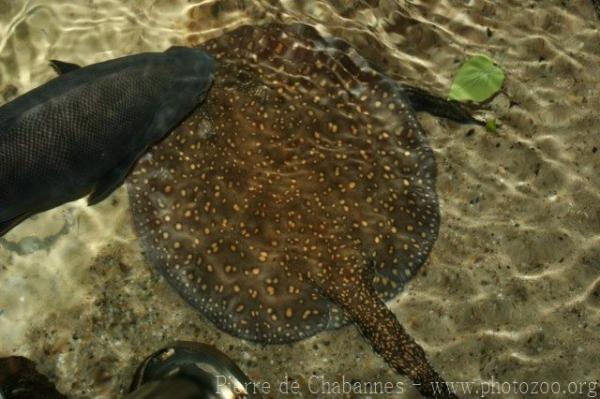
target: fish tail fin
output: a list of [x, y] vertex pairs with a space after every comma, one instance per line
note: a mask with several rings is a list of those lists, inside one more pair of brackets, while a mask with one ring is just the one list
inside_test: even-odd
[[485, 127], [485, 122], [479, 120], [473, 117], [469, 111], [457, 102], [444, 99], [434, 95], [422, 89], [407, 85], [402, 85], [403, 92], [416, 112], [427, 112], [433, 115], [451, 120], [459, 123], [468, 124], [477, 124]]
[[24, 220], [30, 216], [30, 214], [29, 213], [25, 213], [13, 218], [0, 222], [0, 237], [4, 236], [5, 234]]

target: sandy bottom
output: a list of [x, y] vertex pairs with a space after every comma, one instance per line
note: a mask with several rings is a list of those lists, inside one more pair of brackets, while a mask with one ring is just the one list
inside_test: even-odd
[[[503, 91], [480, 111], [501, 121], [498, 133], [458, 125], [425, 115], [420, 117], [438, 160], [442, 221], [441, 233], [426, 267], [390, 306], [413, 336], [424, 346], [434, 364], [448, 381], [512, 383], [495, 386], [509, 397], [533, 397], [600, 396], [600, 317], [600, 26], [591, 2], [550, 0], [497, 2], [488, 0], [370, 1], [245, 0], [229, 1], [48, 1], [0, 1], [0, 103], [29, 90], [54, 76], [46, 60], [56, 59], [85, 64], [145, 50], [162, 50], [194, 33], [209, 38], [241, 24], [273, 20], [304, 21], [350, 41], [363, 55], [392, 75], [445, 95], [459, 64], [471, 54], [484, 53], [496, 60], [508, 74]], [[321, 381], [406, 381], [379, 359], [352, 326], [290, 345], [264, 346], [239, 340], [219, 331], [188, 306], [143, 260], [129, 217], [126, 188], [92, 209], [78, 201], [34, 217], [0, 240], [0, 357], [16, 354], [31, 357], [71, 398], [112, 398], [124, 393], [136, 364], [148, 353], [176, 338], [212, 343], [236, 360], [252, 379], [271, 382], [271, 397], [288, 397], [278, 392], [280, 381], [299, 381], [303, 397], [342, 397], [322, 391]], [[557, 395], [542, 395], [540, 381], [551, 384]], [[399, 397], [395, 395], [349, 395], [353, 397]], [[513, 381], [530, 383], [515, 392]], [[413, 389], [407, 387], [405, 397], [418, 397]]]

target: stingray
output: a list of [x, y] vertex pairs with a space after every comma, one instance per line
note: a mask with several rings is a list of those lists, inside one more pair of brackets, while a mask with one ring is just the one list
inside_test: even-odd
[[436, 393], [430, 383], [443, 380], [430, 365], [422, 348], [410, 336], [384, 302], [395, 297], [424, 263], [437, 237], [440, 213], [435, 189], [436, 167], [434, 155], [413, 112], [421, 109], [462, 122], [474, 122], [461, 108], [417, 89], [403, 86], [370, 67], [345, 41], [323, 37], [314, 29], [304, 25], [272, 25], [245, 26], [198, 45], [213, 54], [218, 63], [214, 83], [204, 105], [138, 163], [128, 183], [134, 223], [148, 261], [164, 275], [177, 291], [218, 327], [235, 336], [263, 343], [287, 343], [353, 322], [387, 364], [409, 377], [426, 396], [453, 397], [444, 386]]

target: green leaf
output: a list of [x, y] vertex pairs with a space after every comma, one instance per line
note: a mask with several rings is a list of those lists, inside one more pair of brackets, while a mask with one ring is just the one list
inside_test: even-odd
[[497, 131], [497, 122], [495, 118], [488, 119], [485, 126], [487, 131], [494, 133]]
[[460, 67], [450, 90], [449, 96], [449, 100], [481, 102], [486, 100], [491, 97], [499, 91], [505, 78], [504, 72], [489, 58], [483, 55], [477, 55], [472, 57]]

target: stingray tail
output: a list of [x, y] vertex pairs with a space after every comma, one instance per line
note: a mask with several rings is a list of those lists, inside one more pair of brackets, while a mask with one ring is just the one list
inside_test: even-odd
[[485, 122], [479, 120], [473, 117], [469, 111], [460, 104], [454, 101], [450, 101], [434, 95], [422, 89], [407, 85], [402, 85], [403, 92], [416, 112], [427, 112], [433, 115], [451, 120], [459, 123], [468, 124], [477, 124], [485, 127]]
[[355, 293], [352, 299], [353, 304], [345, 310], [358, 326], [362, 334], [371, 344], [376, 352], [382, 356], [387, 362], [399, 372], [409, 377], [417, 389], [425, 396], [431, 398], [456, 398], [455, 394], [451, 391], [446, 383], [430, 364], [423, 349], [406, 331], [395, 316], [373, 290], [366, 290]]
[[359, 328], [363, 336], [369, 341], [373, 348], [386, 362], [400, 373], [410, 378], [416, 388], [427, 398], [457, 398], [453, 391], [433, 368], [429, 362], [423, 349], [406, 331], [395, 316], [378, 296], [374, 290], [366, 284], [355, 283], [340, 287], [333, 284], [316, 284], [321, 286], [323, 294], [343, 308], [347, 315]]

